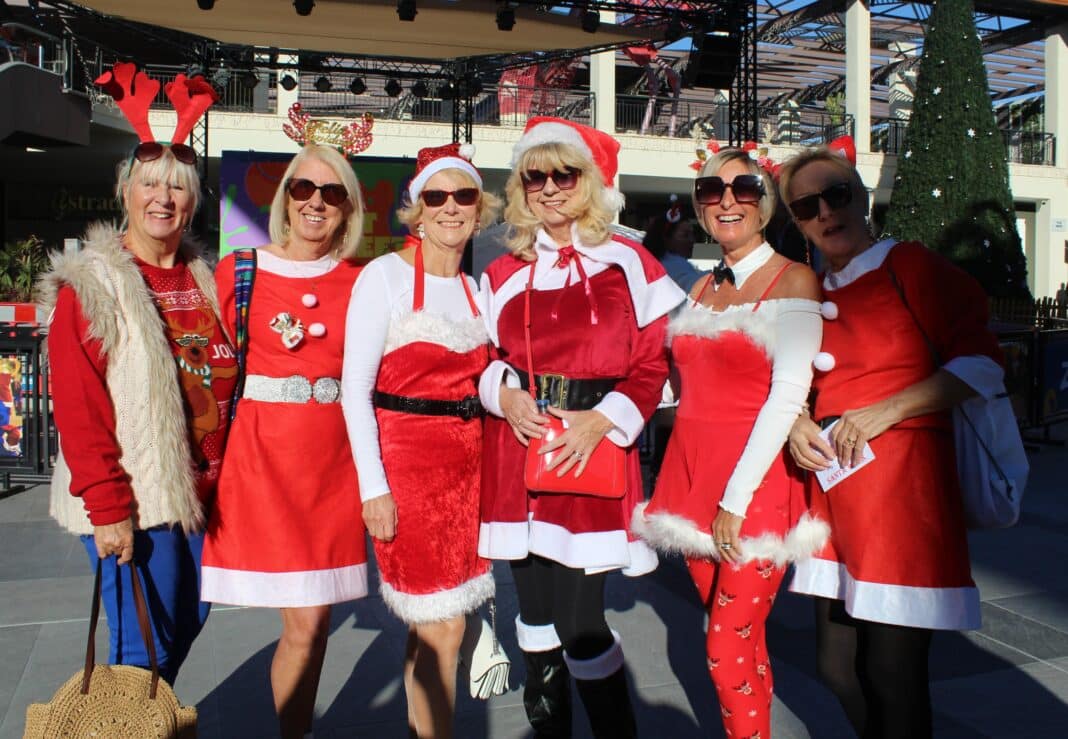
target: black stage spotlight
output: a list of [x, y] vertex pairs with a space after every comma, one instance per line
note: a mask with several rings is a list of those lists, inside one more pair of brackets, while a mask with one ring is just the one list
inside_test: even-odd
[[391, 79], [384, 85], [385, 92], [391, 97], [398, 97], [402, 90], [401, 84], [395, 79]]
[[515, 10], [507, 3], [502, 3], [498, 8], [496, 15], [496, 22], [497, 28], [501, 31], [511, 31], [516, 22]]
[[240, 76], [242, 85], [249, 90], [255, 89], [259, 83], [259, 77], [255, 71], [252, 71]]
[[428, 94], [428, 85], [423, 81], [418, 81], [412, 85], [410, 89], [412, 94], [417, 98], [421, 99], [426, 97]]
[[581, 27], [583, 31], [591, 34], [596, 32], [600, 24], [600, 16], [598, 10], [586, 10], [582, 12], [581, 21]]
[[280, 83], [283, 88], [287, 91], [291, 91], [295, 89], [298, 83], [294, 77], [288, 74], [286, 74], [281, 78]]
[[306, 16], [310, 15], [315, 4], [315, 0], [294, 0], [293, 5], [298, 15], [302, 16]]
[[323, 93], [329, 92], [332, 88], [332, 84], [329, 78], [324, 75], [318, 78], [315, 83], [315, 88], [318, 92]]
[[450, 80], [439, 88], [438, 95], [441, 100], [452, 100], [456, 98], [456, 92], [457, 90], [455, 81]]
[[198, 8], [205, 11], [209, 11], [213, 9], [216, 0], [197, 0]]
[[350, 92], [355, 95], [360, 95], [366, 92], [367, 87], [366, 84], [362, 78], [356, 77], [351, 82], [349, 86]]
[[410, 22], [414, 21], [417, 14], [416, 0], [398, 0], [397, 5], [397, 15], [400, 20]]

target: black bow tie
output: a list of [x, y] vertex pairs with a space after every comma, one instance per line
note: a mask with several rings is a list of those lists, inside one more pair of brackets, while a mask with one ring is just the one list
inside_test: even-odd
[[713, 268], [713, 278], [716, 285], [718, 286], [725, 280], [735, 286], [735, 276], [731, 268], [725, 265], [726, 264], [722, 262]]

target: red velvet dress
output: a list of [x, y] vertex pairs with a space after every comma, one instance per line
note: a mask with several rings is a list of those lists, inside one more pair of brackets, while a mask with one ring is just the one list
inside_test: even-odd
[[[382, 462], [397, 511], [397, 534], [391, 542], [374, 541], [383, 599], [407, 624], [443, 620], [472, 611], [494, 593], [490, 562], [477, 555], [482, 438], [482, 421], [478, 418], [465, 420], [457, 416], [432, 416], [375, 408]], [[489, 353], [483, 324], [472, 301], [472, 316], [462, 321], [424, 312], [417, 290], [412, 312], [392, 321], [385, 354], [381, 358], [375, 390], [409, 398], [456, 401], [477, 395], [477, 382], [488, 361]]]
[[[322, 605], [360, 598], [367, 594], [366, 543], [356, 473], [340, 402], [271, 402], [241, 398], [230, 434], [215, 502], [208, 528], [203, 557], [202, 598], [207, 601], [253, 606], [290, 607]], [[256, 275], [249, 314], [248, 374], [281, 378], [297, 375], [313, 380], [341, 376], [346, 307], [359, 268], [343, 261], [316, 278], [276, 274], [265, 268], [269, 255], [263, 255]], [[284, 310], [307, 326], [320, 321], [327, 330], [323, 337], [308, 336], [293, 350], [287, 349], [270, 325], [272, 318]], [[234, 320], [234, 257], [222, 259], [216, 271], [221, 316], [233, 336]], [[302, 304], [303, 295], [314, 293], [319, 303], [310, 309]]]
[[[649, 418], [660, 399], [667, 372], [665, 344], [667, 313], [683, 296], [658, 263], [638, 246], [620, 239], [588, 251], [581, 259], [588, 277], [589, 296], [583, 279], [569, 279], [561, 289], [538, 289], [537, 281], [531, 295], [533, 373], [559, 373], [573, 379], [621, 378], [614, 391], [627, 397], [644, 420]], [[522, 559], [533, 553], [572, 567], [599, 570], [622, 568], [626, 574], [642, 574], [656, 568], [655, 554], [629, 531], [632, 512], [644, 498], [637, 448], [631, 445], [626, 456], [628, 483], [624, 498], [614, 500], [581, 495], [535, 493], [527, 490], [522, 479], [526, 448], [519, 443], [504, 418], [487, 415], [483, 464], [482, 525], [478, 550], [485, 558]], [[491, 264], [483, 278], [483, 298], [500, 359], [525, 372], [528, 360], [524, 343], [524, 289], [531, 265], [508, 254]], [[597, 322], [592, 321], [595, 306]]]
[[[791, 590], [844, 600], [847, 612], [863, 620], [936, 629], [966, 629], [979, 627], [979, 595], [972, 579], [950, 414], [941, 412], [915, 417], [898, 424], [869, 442], [876, 459], [825, 494], [811, 475], [808, 490], [813, 512], [831, 524], [831, 540], [815, 557], [798, 563]], [[837, 416], [847, 410], [870, 405], [930, 376], [937, 369], [928, 347], [893, 284], [886, 262], [891, 262], [910, 306], [945, 362], [963, 356], [985, 355], [1000, 360], [996, 339], [986, 328], [987, 302], [978, 282], [917, 242], [893, 245], [885, 261], [841, 288], [824, 290], [826, 299], [838, 305], [838, 318], [824, 323], [823, 350], [835, 358], [834, 368], [815, 377], [816, 400], [811, 413], [816, 420]]]

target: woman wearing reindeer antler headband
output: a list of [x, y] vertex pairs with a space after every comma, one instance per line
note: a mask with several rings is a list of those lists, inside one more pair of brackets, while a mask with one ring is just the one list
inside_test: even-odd
[[184, 236], [198, 205], [200, 186], [193, 150], [181, 142], [216, 96], [204, 79], [179, 76], [165, 88], [179, 116], [171, 145], [155, 141], [146, 114], [161, 85], [129, 64], [119, 64], [96, 81], [114, 98], [141, 140], [131, 157], [119, 164], [116, 192], [124, 214], [124, 229], [95, 223], [84, 236], [85, 249], [72, 255], [53, 255], [53, 269], [40, 283], [43, 304], [53, 310], [48, 342], [55, 416], [62, 443], [52, 483], [51, 513], [63, 527], [81, 535], [93, 567], [101, 561], [103, 598], [111, 640], [110, 662], [148, 667], [149, 659], [138, 626], [130, 580], [134, 568], [116, 566], [134, 562], [151, 595], [148, 604], [161, 675], [172, 682], [209, 612], [198, 596], [203, 525], [216, 487], [228, 425], [228, 406], [237, 371], [232, 347], [220, 328], [214, 280], [195, 243]]
[[[270, 244], [226, 256], [215, 271], [223, 319], [236, 337], [240, 361], [246, 372], [204, 552], [203, 598], [212, 602], [280, 608], [283, 629], [269, 672], [283, 739], [302, 737], [311, 727], [318, 683], [326, 649], [331, 605], [365, 596], [367, 592], [367, 556], [356, 473], [340, 403], [346, 306], [360, 268], [353, 262], [362, 233], [364, 207], [359, 183], [349, 162], [337, 149], [309, 141], [288, 165], [270, 208]], [[370, 120], [366, 120], [358, 146], [346, 148], [352, 154], [371, 145]]]

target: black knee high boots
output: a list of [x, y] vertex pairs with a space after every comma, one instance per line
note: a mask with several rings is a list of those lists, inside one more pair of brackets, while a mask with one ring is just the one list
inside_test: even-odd
[[524, 689], [524, 705], [530, 725], [534, 730], [536, 739], [569, 739], [571, 734], [572, 711], [570, 685], [570, 675], [565, 661], [562, 646], [547, 651], [537, 652], [523, 652], [527, 673], [526, 683]]
[[623, 663], [623, 653], [619, 635], [613, 631], [614, 643], [608, 650], [598, 656], [588, 659], [576, 659], [565, 654], [565, 660], [571, 674], [575, 679], [577, 689], [590, 721], [593, 734], [597, 739], [632, 739], [637, 736], [636, 724]]

